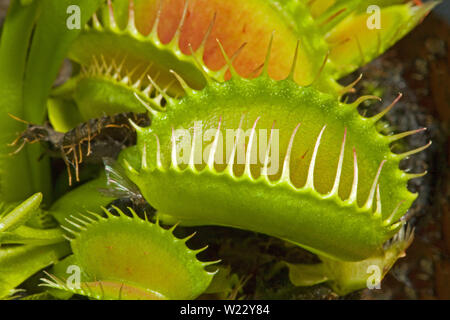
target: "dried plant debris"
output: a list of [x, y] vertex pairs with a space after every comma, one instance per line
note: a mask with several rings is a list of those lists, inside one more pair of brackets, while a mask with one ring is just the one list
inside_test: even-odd
[[[71, 168], [75, 168], [75, 179], [79, 182], [79, 165], [84, 162], [89, 163], [101, 163], [103, 158], [116, 158], [119, 152], [128, 146], [135, 144], [136, 136], [134, 128], [129, 124], [129, 120], [133, 120], [141, 125], [149, 125], [149, 120], [146, 114], [121, 113], [111, 116], [106, 116], [95, 119], [91, 119], [64, 133], [55, 131], [48, 123], [44, 125], [34, 125], [27, 122], [27, 129], [18, 136], [16, 140], [11, 143], [11, 146], [19, 146], [14, 153], [20, 152], [26, 144], [40, 143], [44, 144], [49, 155], [62, 158], [66, 164], [69, 178], [69, 184], [72, 185], [72, 177]], [[19, 121], [24, 121], [17, 118], [15, 119]]]

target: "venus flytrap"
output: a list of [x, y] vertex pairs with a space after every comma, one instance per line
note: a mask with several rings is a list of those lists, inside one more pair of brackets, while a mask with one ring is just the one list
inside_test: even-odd
[[47, 229], [34, 228], [28, 225], [31, 219], [39, 213], [40, 211], [39, 207], [42, 201], [42, 193], [37, 193], [26, 200], [10, 211], [7, 210], [0, 215], [0, 245], [11, 244], [45, 245], [63, 242], [64, 241], [63, 234], [59, 228]]
[[293, 264], [287, 263], [289, 270], [289, 276], [292, 283], [298, 286], [311, 286], [316, 284], [325, 282], [329, 284], [334, 292], [342, 296], [364, 288], [375, 289], [381, 289], [381, 281], [389, 271], [397, 260], [405, 256], [405, 252], [412, 242], [414, 237], [414, 231], [409, 225], [404, 227], [395, 235], [393, 239], [384, 244], [383, 249], [375, 253], [370, 257], [364, 260], [356, 262], [344, 262], [319, 256], [322, 261], [320, 264]]
[[64, 227], [68, 233], [74, 255], [61, 262], [64, 266], [71, 265], [79, 267], [82, 273], [78, 285], [73, 285], [67, 279], [69, 275], [63, 273], [49, 276], [43, 279], [45, 286], [86, 296], [93, 299], [112, 300], [128, 299], [139, 300], [194, 299], [206, 290], [216, 272], [208, 272], [204, 268], [218, 262], [201, 262], [195, 256], [206, 249], [192, 250], [187, 247], [186, 243], [194, 234], [182, 239], [178, 239], [173, 235], [174, 227], [169, 230], [162, 228], [158, 222], [154, 223], [142, 219], [131, 209], [132, 217], [127, 216], [120, 209], [115, 208], [119, 215], [115, 216], [105, 209], [106, 217], [95, 214], [86, 214], [70, 217], [67, 221], [70, 227]]
[[[401, 159], [424, 148], [401, 154], [393, 154], [389, 147], [394, 138], [380, 135], [374, 125], [395, 103], [371, 118], [362, 117], [357, 110], [358, 103], [374, 97], [362, 97], [352, 104], [340, 103], [338, 99], [309, 87], [300, 87], [292, 81], [292, 74], [287, 80], [273, 81], [264, 73], [254, 80], [246, 80], [238, 76], [231, 65], [232, 79], [223, 83], [210, 82], [203, 90], [197, 91], [190, 88], [179, 78], [187, 96], [178, 100], [166, 96], [167, 105], [163, 111], [146, 106], [152, 115], [152, 126], [145, 128], [137, 127], [138, 145], [125, 150], [119, 160], [130, 178], [140, 189], [145, 198], [160, 214], [163, 219], [173, 219], [187, 225], [222, 225], [265, 233], [297, 244], [321, 256], [340, 261], [358, 261], [366, 259], [383, 248], [383, 244], [399, 231], [403, 223], [399, 220], [406, 212], [416, 196], [407, 190], [407, 181], [417, 175], [403, 173], [398, 167]], [[217, 136], [210, 144], [210, 159], [199, 166], [190, 162], [186, 165], [178, 163], [174, 129], [180, 127], [187, 128], [200, 119], [204, 125], [204, 129], [215, 128], [220, 131], [230, 128], [252, 128], [253, 133], [247, 143], [245, 165], [235, 163], [235, 152], [221, 166], [214, 161], [218, 147]], [[264, 165], [250, 164], [251, 149], [258, 128], [274, 128], [274, 123], [280, 134], [280, 161], [283, 165], [277, 174], [268, 175]], [[308, 154], [300, 164], [297, 159], [304, 154]], [[176, 193], [177, 202], [170, 200]], [[191, 152], [196, 151], [194, 141]], [[404, 133], [395, 137], [402, 138]]]
[[379, 1], [367, 0], [363, 1], [346, 0], [342, 1], [334, 1], [333, 5], [320, 14], [316, 19], [321, 28], [322, 33], [330, 49], [330, 56], [329, 71], [335, 79], [346, 75], [376, 58], [402, 38], [424, 19], [427, 15], [440, 1], [431, 1], [416, 5], [412, 2], [398, 1]]
[[43, 197], [41, 193], [37, 193], [25, 201], [17, 207], [10, 212], [2, 213], [0, 223], [0, 232], [11, 231], [15, 230], [29, 220], [33, 214], [37, 211], [42, 201], [42, 197]]
[[[297, 65], [293, 64], [291, 76], [284, 80], [276, 81], [269, 78], [266, 66], [259, 78], [248, 80], [240, 77], [231, 65], [230, 59], [225, 55], [232, 77], [228, 82], [219, 82], [207, 77], [208, 85], [202, 90], [191, 89], [179, 75], [174, 73], [185, 93], [183, 98], [173, 99], [150, 78], [158, 93], [149, 103], [136, 94], [136, 98], [148, 112], [151, 119], [151, 127], [143, 128], [131, 122], [138, 134], [138, 145], [127, 149], [120, 155], [118, 163], [126, 169], [126, 174], [138, 187], [147, 201], [158, 210], [158, 216], [166, 222], [179, 221], [185, 225], [221, 225], [260, 232], [292, 242], [319, 255], [323, 262], [314, 270], [316, 274], [312, 279], [309, 267], [291, 266], [291, 278], [295, 284], [304, 285], [327, 281], [341, 295], [360, 288], [367, 279], [366, 266], [376, 264], [385, 273], [404, 252], [411, 242], [412, 234], [409, 230], [404, 238], [401, 219], [416, 196], [407, 190], [407, 181], [422, 175], [404, 173], [398, 168], [400, 160], [421, 150], [425, 147], [402, 154], [393, 154], [390, 149], [390, 143], [423, 130], [416, 130], [391, 136], [380, 135], [375, 125], [395, 104], [400, 96], [382, 112], [370, 118], [362, 117], [356, 109], [361, 102], [376, 97], [364, 96], [349, 104], [341, 103], [339, 98], [320, 92], [312, 87], [301, 87], [291, 79]], [[196, 146], [193, 138], [188, 163], [179, 163], [175, 131], [181, 127], [190, 130], [200, 122], [205, 130], [213, 130], [217, 132], [213, 141], [201, 143], [211, 153], [200, 163], [194, 163]], [[252, 162], [252, 148], [260, 128], [279, 131], [280, 171], [274, 174], [268, 174], [269, 147], [263, 164]], [[223, 162], [216, 161], [219, 133], [228, 128], [250, 130], [244, 164], [235, 162], [237, 142], [230, 157]], [[94, 294], [83, 291], [74, 292], [99, 297], [99, 284], [90, 283], [95, 286]], [[64, 208], [64, 199], [61, 203], [59, 219], [66, 226]], [[104, 285], [113, 291], [112, 296], [117, 295], [117, 285], [107, 281]], [[79, 220], [74, 225], [82, 232], [84, 227]], [[159, 103], [162, 97], [167, 104], [162, 109]], [[172, 200], [173, 194], [177, 194], [177, 203]], [[294, 275], [303, 272], [299, 281]], [[58, 288], [68, 290], [59, 283]], [[391, 245], [385, 244], [394, 237]]]
[[[225, 62], [215, 40], [220, 39], [228, 55], [233, 55], [233, 64], [239, 74], [246, 78], [256, 77], [261, 71], [271, 33], [274, 43], [268, 68], [270, 76], [277, 80], [285, 78], [290, 70], [290, 63], [297, 41], [301, 42], [296, 55], [298, 66], [293, 80], [302, 85], [310, 84], [318, 74], [313, 85], [323, 91], [338, 95], [342, 88], [337, 84], [336, 80], [377, 57], [412, 29], [438, 2], [432, 2], [418, 6], [400, 4], [396, 1], [314, 1], [305, 3], [291, 0], [257, 0], [245, 1], [193, 0], [189, 1], [109, 0], [99, 11], [95, 13], [71, 47], [69, 57], [83, 67], [76, 77], [72, 93], [84, 119], [125, 111], [142, 112], [142, 108], [132, 96], [136, 93], [146, 100], [156, 92], [154, 85], [146, 79], [151, 76], [171, 97], [184, 93], [169, 70], [175, 70], [193, 89], [201, 89], [205, 84], [205, 74], [221, 82], [229, 77]], [[375, 14], [383, 28], [374, 30], [368, 28], [368, 21], [373, 18], [366, 10], [371, 4], [381, 7]]]

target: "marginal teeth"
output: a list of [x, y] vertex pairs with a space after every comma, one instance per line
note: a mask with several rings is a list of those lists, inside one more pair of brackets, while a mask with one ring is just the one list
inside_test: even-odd
[[[166, 100], [170, 100], [171, 98], [167, 95], [166, 90], [167, 88], [163, 90], [156, 84], [157, 78], [158, 78], [160, 74], [158, 73], [153, 80], [152, 77], [148, 76], [147, 77], [151, 84], [153, 88], [157, 91], [159, 95], [163, 96]], [[170, 87], [170, 84], [169, 85]]]
[[366, 202], [364, 206], [364, 208], [368, 210], [368, 209], [372, 208], [373, 200], [374, 196], [377, 186], [379, 177], [384, 164], [385, 164], [386, 160], [382, 160], [380, 164], [373, 183], [369, 193], [369, 195]]
[[384, 248], [386, 250], [390, 248], [392, 246], [399, 243], [402, 243], [404, 250], [410, 245], [414, 237], [414, 233], [415, 229], [411, 227], [410, 223], [405, 223], [402, 227], [392, 238], [385, 243]]
[[183, 9], [183, 13], [181, 19], [173, 37], [170, 43], [176, 46], [177, 46], [180, 38], [182, 29], [184, 25], [188, 10], [189, 2], [189, 0], [185, 0], [185, 4]]
[[425, 171], [421, 173], [403, 173], [402, 177], [403, 177], [407, 180], [418, 178], [425, 176], [425, 175], [429, 172]]
[[240, 135], [244, 118], [245, 118], [245, 114], [244, 113], [241, 117], [239, 125], [233, 146], [233, 148], [230, 157], [228, 161], [228, 170], [230, 175], [233, 176], [234, 176], [233, 165], [234, 165], [234, 161], [237, 150], [238, 145], [239, 143]]
[[103, 54], [100, 55], [101, 61], [101, 69], [103, 73], [107, 72], [105, 71], [108, 70], [108, 65]]
[[110, 76], [112, 74], [113, 70], [113, 65], [111, 64], [106, 70], [105, 74], [108, 76]]
[[353, 153], [354, 171], [354, 175], [353, 180], [352, 187], [349, 198], [349, 202], [354, 203], [357, 201], [357, 197], [358, 181], [358, 170], [357, 157], [356, 150], [357, 149], [353, 148]]
[[[188, 43], [188, 45], [190, 52], [195, 64], [201, 72], [204, 77], [209, 84], [213, 83], [213, 81], [206, 71], [204, 66], [198, 61], [201, 60], [202, 60], [203, 54], [204, 46], [201, 46], [198, 50], [196, 54], [193, 49], [191, 43]], [[197, 59], [197, 54], [200, 57], [198, 58]]]
[[85, 231], [86, 229], [86, 228], [69, 219], [66, 218], [65, 220], [72, 225], [78, 229], [81, 230]]
[[133, 88], [139, 90], [141, 87], [141, 81], [140, 79], [136, 81], [132, 86]]
[[293, 59], [293, 61], [290, 72], [288, 76], [288, 79], [291, 79], [292, 81], [296, 81], [294, 79], [296, 70], [298, 54], [300, 44], [300, 40], [297, 40], [296, 47]]
[[270, 41], [268, 47], [265, 60], [264, 62], [262, 74], [268, 76], [268, 70], [270, 59], [272, 48], [274, 34], [274, 30], [271, 35]]
[[152, 85], [151, 84], [147, 86], [142, 92], [145, 96], [150, 97], [152, 89]]
[[[202, 40], [201, 44], [200, 45], [197, 49], [195, 54], [194, 54], [190, 43], [189, 45], [191, 52], [195, 60], [195, 55], [197, 55], [201, 61], [201, 59], [203, 59], [204, 52], [206, 45], [207, 40], [208, 40], [215, 23], [216, 19], [216, 12], [215, 12], [211, 21], [208, 28], [206, 33]], [[209, 77], [207, 76], [206, 78], [208, 79]], [[200, 68], [203, 70], [203, 67]]]
[[113, 29], [117, 29], [117, 26], [114, 15], [114, 11], [111, 0], [107, 0], [107, 3], [109, 11], [109, 20], [110, 28]]
[[172, 128], [172, 157], [171, 161], [173, 168], [177, 169], [178, 168], [177, 157], [177, 147], [176, 142], [175, 131], [173, 127]]
[[70, 218], [75, 220], [79, 222], [81, 224], [85, 226], [89, 226], [91, 224], [73, 215], [70, 215]]
[[373, 121], [371, 122], [376, 122], [379, 120], [395, 106], [397, 102], [401, 99], [402, 95], [400, 92], [397, 97], [391, 104], [378, 114], [370, 118]]
[[160, 1], [159, 6], [154, 23], [153, 24], [149, 37], [152, 37], [156, 39], [159, 39], [158, 34], [158, 28], [161, 16], [163, 5], [164, 1]]
[[94, 28], [98, 30], [102, 30], [102, 26], [98, 18], [96, 13], [94, 13], [92, 19]]
[[402, 206], [405, 201], [403, 200], [401, 201], [400, 201], [396, 207], [388, 218], [384, 220], [383, 225], [386, 226], [390, 225], [392, 223], [395, 216], [401, 206]]
[[391, 143], [392, 142], [393, 142], [408, 136], [421, 132], [426, 130], [426, 128], [421, 128], [419, 129], [413, 130], [401, 133], [394, 135], [389, 136], [387, 137]]
[[89, 218], [88, 214], [94, 215], [92, 216], [97, 217], [97, 215], [95, 214], [93, 214], [88, 211], [84, 214], [82, 214], [82, 217], [90, 222], [91, 224], [97, 222], [97, 220], [90, 217]]
[[218, 142], [219, 142], [221, 126], [222, 122], [222, 117], [220, 117], [218, 126], [213, 143], [211, 149], [211, 150], [208, 161], [208, 166], [211, 170], [214, 169], [214, 165], [215, 157], [218, 146]]
[[[143, 134], [144, 130], [143, 128], [138, 125], [131, 119], [128, 120], [130, 124], [135, 130], [137, 132], [141, 134]], [[136, 95], [138, 99], [140, 98]]]
[[283, 181], [289, 182], [290, 180], [290, 159], [292, 151], [293, 143], [294, 140], [299, 127], [300, 127], [300, 123], [298, 123], [293, 132], [291, 136], [284, 161], [282, 174], [281, 179]]
[[402, 221], [400, 221], [394, 224], [389, 227], [389, 230], [393, 230], [391, 231], [395, 230], [400, 226], [404, 224], [404, 222]]
[[347, 132], [347, 128], [345, 128], [344, 131], [344, 135], [338, 162], [337, 170], [334, 184], [332, 190], [330, 191], [330, 195], [338, 194], [340, 179], [342, 171], [342, 168], [344, 156], [345, 147]]
[[142, 165], [142, 169], [148, 169], [147, 156], [147, 145], [144, 143], [142, 154], [141, 165]]
[[264, 177], [268, 180], [269, 180], [268, 170], [269, 160], [270, 152], [271, 154], [273, 131], [274, 133], [275, 124], [276, 122], [274, 121], [272, 125], [268, 144], [265, 157], [264, 164], [261, 174]]
[[192, 171], [197, 171], [195, 165], [195, 153], [196, 149], [197, 131], [197, 127], [194, 127], [193, 133], [193, 137], [190, 154], [189, 161], [189, 166]]
[[[239, 75], [233, 65], [233, 62], [236, 58], [242, 51], [247, 44], [248, 43], [243, 43], [239, 48], [232, 56], [233, 57], [229, 58], [219, 39], [216, 39], [216, 43], [217, 42], [223, 56], [225, 58], [226, 64], [230, 73], [232, 77], [237, 78], [239, 78]], [[224, 73], [228, 70], [225, 67], [219, 71]]]
[[357, 99], [356, 101], [351, 104], [352, 105], [355, 107], [357, 107], [362, 103], [369, 100], [375, 100], [382, 101], [380, 100], [382, 99], [377, 96], [369, 95], [365, 95], [367, 96], [362, 96]]
[[71, 235], [76, 236], [77, 234], [77, 232], [63, 225], [60, 226], [60, 227], [71, 234]]
[[358, 78], [353, 82], [347, 86], [340, 90], [339, 95], [342, 96], [347, 93], [355, 91], [354, 90], [354, 86], [362, 79], [363, 75], [364, 74], [360, 74]]
[[247, 148], [245, 163], [245, 174], [249, 177], [251, 178], [252, 177], [251, 170], [251, 155], [253, 147], [254, 139], [255, 141], [256, 128], [257, 124], [260, 119], [260, 117], [258, 117], [255, 121], [253, 125], [251, 133], [249, 138], [249, 142]]
[[423, 146], [407, 152], [400, 154], [396, 154], [396, 157], [400, 159], [403, 159], [420, 152], [428, 148], [432, 143], [430, 140], [429, 143]]
[[306, 185], [308, 187], [312, 189], [314, 189], [314, 172], [315, 164], [319, 146], [320, 146], [320, 142], [322, 137], [322, 135], [326, 127], [326, 124], [321, 130], [315, 144], [314, 150], [310, 164]]
[[130, 81], [129, 77], [127, 76], [125, 76], [120, 82], [126, 85], [128, 85]]
[[156, 156], [156, 161], [158, 168], [162, 168], [161, 155], [161, 150], [159, 137], [155, 134], [154, 134], [156, 142], [157, 147]]
[[129, 3], [129, 10], [128, 25], [127, 27], [128, 31], [129, 31], [134, 34], [138, 34], [138, 30], [136, 29], [135, 16], [134, 4], [134, 0], [130, 0]]
[[192, 93], [193, 90], [189, 86], [180, 75], [178, 75], [175, 71], [171, 69], [170, 71], [175, 77], [186, 93]]
[[381, 218], [382, 214], [381, 200], [380, 193], [379, 184], [377, 184], [376, 193], [376, 210], [374, 214], [374, 217], [379, 218]]

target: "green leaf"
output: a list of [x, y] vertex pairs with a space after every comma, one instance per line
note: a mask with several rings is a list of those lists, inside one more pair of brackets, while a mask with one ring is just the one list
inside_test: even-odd
[[66, 132], [72, 129], [78, 125], [83, 122], [80, 114], [76, 105], [73, 101], [53, 98], [49, 98], [47, 102], [48, 110], [48, 116], [51, 123], [54, 129], [59, 132]]
[[12, 0], [3, 27], [0, 45], [0, 125], [1, 129], [0, 136], [0, 201], [11, 202], [22, 200], [33, 193], [30, 177], [30, 169], [27, 156], [32, 156], [27, 149], [11, 157], [10, 153], [15, 149], [7, 146], [16, 138], [17, 133], [24, 130], [24, 124], [9, 117], [8, 113], [20, 118], [24, 118], [23, 103], [23, 79], [25, 70], [27, 53], [34, 23], [38, 14], [38, 3], [34, 2], [23, 8], [18, 0]]
[[50, 212], [60, 224], [67, 225], [65, 219], [70, 217], [71, 215], [75, 215], [81, 212], [91, 211], [94, 212], [101, 212], [101, 207], [107, 205], [115, 199], [114, 197], [106, 197], [99, 192], [99, 189], [108, 188], [106, 177], [103, 173], [103, 175], [82, 185], [67, 193], [56, 201], [49, 210]]
[[[71, 44], [80, 33], [80, 29], [69, 29], [67, 26], [67, 19], [69, 18], [68, 7], [72, 5], [78, 5], [81, 13], [80, 20], [80, 25], [84, 26], [90, 17], [101, 4], [102, 0], [42, 0], [42, 13], [38, 20], [32, 43], [24, 81], [24, 115], [25, 119], [33, 123], [41, 124], [44, 121], [46, 112], [46, 101], [64, 58]], [[31, 170], [31, 178], [34, 189], [42, 190], [46, 196], [50, 193], [51, 188], [50, 177], [50, 168], [48, 162], [42, 160], [39, 165], [40, 169]], [[36, 153], [41, 153], [41, 147], [37, 145], [29, 147]], [[37, 158], [30, 158], [29, 161], [35, 161]]]
[[0, 298], [6, 298], [12, 293], [14, 293], [14, 289], [29, 277], [44, 268], [54, 263], [64, 256], [70, 253], [70, 247], [68, 242], [44, 246], [17, 246], [4, 248], [0, 248]]
[[42, 201], [42, 193], [37, 193], [32, 196], [23, 202], [13, 210], [0, 218], [0, 233], [7, 231], [12, 231], [23, 225], [25, 223], [35, 214], [40, 205]]
[[25, 90], [24, 100], [26, 119], [34, 123], [42, 123], [45, 116], [46, 100], [63, 61], [71, 44], [79, 34], [82, 29], [69, 29], [67, 26], [67, 20], [70, 16], [67, 12], [68, 7], [72, 5], [78, 5], [80, 9], [81, 14], [80, 18], [81, 26], [84, 26], [88, 20], [101, 4], [102, 0], [42, 0], [42, 13], [37, 23], [26, 71], [26, 75], [24, 84]]
[[20, 244], [41, 245], [46, 245], [63, 242], [65, 239], [62, 231], [58, 228], [44, 230], [36, 229], [25, 226], [22, 226], [12, 232], [0, 232], [0, 244]]
[[299, 286], [310, 286], [325, 282], [329, 279], [327, 277], [325, 274], [324, 265], [320, 263], [321, 264], [313, 264], [309, 265], [303, 264], [294, 264], [286, 263], [289, 269], [289, 276], [290, 280], [294, 285]]

